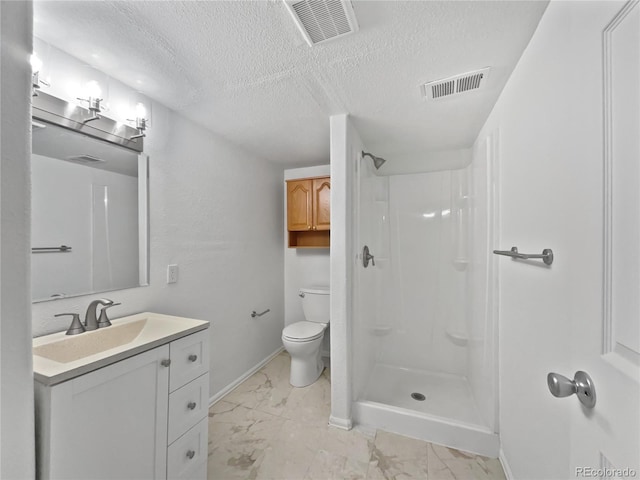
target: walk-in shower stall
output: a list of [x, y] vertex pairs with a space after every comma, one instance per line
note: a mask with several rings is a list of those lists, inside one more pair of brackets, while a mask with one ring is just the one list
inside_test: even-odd
[[[355, 221], [353, 256], [359, 258], [354, 274], [351, 336], [353, 418], [356, 424], [383, 429], [486, 455], [498, 456], [496, 318], [493, 297], [494, 271], [489, 247], [492, 231], [489, 212], [492, 196], [487, 147], [483, 144], [477, 150], [471, 165], [462, 169], [421, 173], [388, 175], [369, 158], [360, 156], [354, 185]], [[388, 166], [394, 161], [386, 158]]]

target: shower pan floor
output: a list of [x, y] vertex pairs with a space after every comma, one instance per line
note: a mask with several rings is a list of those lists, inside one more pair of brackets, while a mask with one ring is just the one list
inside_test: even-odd
[[[469, 384], [465, 377], [448, 374], [409, 369], [382, 364], [377, 364], [373, 370], [364, 395], [365, 400], [411, 410], [430, 415], [446, 418], [477, 426], [486, 427], [483, 423], [472, 396]], [[425, 400], [421, 401], [411, 397], [415, 393], [424, 395]], [[419, 394], [413, 396], [421, 398]]]

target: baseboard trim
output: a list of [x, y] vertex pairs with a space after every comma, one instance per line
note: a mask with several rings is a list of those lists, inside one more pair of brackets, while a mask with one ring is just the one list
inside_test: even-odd
[[329, 419], [329, 425], [338, 428], [345, 430], [351, 430], [353, 427], [353, 423], [351, 419], [346, 419], [334, 417], [332, 414]]
[[500, 447], [499, 454], [499, 460], [501, 464], [505, 474], [506, 479], [509, 480], [515, 480], [513, 474], [509, 465], [502, 447]]
[[209, 408], [216, 403], [236, 388], [243, 382], [248, 378], [259, 370], [276, 356], [284, 351], [284, 347], [280, 347], [275, 351], [249, 370], [243, 374], [237, 379], [225, 387], [210, 398], [209, 403]]

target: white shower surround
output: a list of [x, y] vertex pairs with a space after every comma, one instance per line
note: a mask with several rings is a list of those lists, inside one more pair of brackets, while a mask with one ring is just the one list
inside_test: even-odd
[[[462, 170], [379, 177], [368, 160], [360, 162], [357, 153], [360, 148], [357, 135], [346, 121], [347, 139], [340, 161], [359, 163], [360, 182], [357, 174], [351, 183], [354, 200], [361, 197], [363, 206], [347, 209], [357, 215], [351, 223], [352, 251], [343, 253], [346, 259], [359, 255], [353, 268], [353, 291], [344, 290], [343, 295], [353, 294], [353, 300], [345, 311], [349, 336], [332, 345], [334, 350], [345, 348], [353, 369], [343, 368], [352, 382], [334, 383], [334, 398], [352, 399], [352, 418], [355, 424], [393, 431], [496, 458], [499, 448], [496, 419], [497, 404], [496, 317], [493, 306], [493, 260], [488, 249], [490, 234], [488, 210], [490, 187], [489, 151], [475, 151], [473, 164]], [[374, 384], [377, 380], [391, 385], [390, 378], [405, 378], [406, 388], [415, 385], [431, 391], [432, 408], [409, 409], [410, 403]], [[376, 260], [376, 267], [362, 268], [360, 251], [366, 242]], [[450, 405], [434, 399], [463, 393], [464, 397]], [[436, 380], [446, 392], [432, 390]], [[458, 344], [463, 337], [467, 338], [467, 347]], [[434, 270], [425, 269], [423, 265], [432, 265]]]

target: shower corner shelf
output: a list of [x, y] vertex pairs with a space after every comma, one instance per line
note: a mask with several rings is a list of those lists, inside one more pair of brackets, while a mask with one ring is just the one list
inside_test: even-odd
[[468, 343], [468, 338], [466, 334], [462, 332], [446, 329], [445, 332], [447, 336], [451, 342], [458, 346], [466, 346]]
[[464, 258], [457, 258], [452, 261], [454, 268], [458, 271], [465, 271], [469, 262], [468, 259]]
[[383, 325], [374, 325], [370, 330], [374, 336], [385, 336], [392, 332], [392, 328], [391, 326]]

